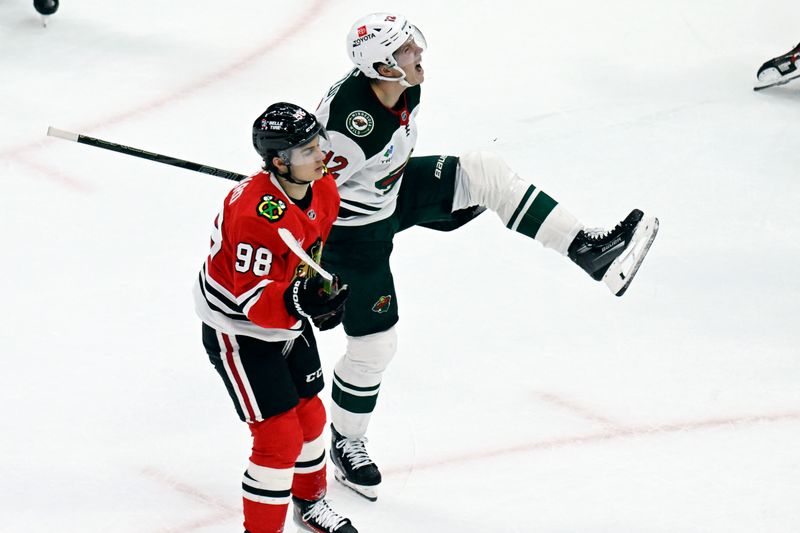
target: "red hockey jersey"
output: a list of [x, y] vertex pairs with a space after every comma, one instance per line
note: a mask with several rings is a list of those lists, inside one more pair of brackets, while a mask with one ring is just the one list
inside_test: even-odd
[[307, 209], [302, 209], [287, 196], [274, 176], [265, 171], [242, 180], [228, 195], [212, 229], [210, 253], [200, 272], [194, 291], [196, 310], [202, 321], [217, 330], [236, 335], [244, 335], [268, 341], [282, 341], [297, 337], [302, 329], [301, 321], [289, 314], [284, 302], [284, 292], [294, 277], [311, 275], [308, 266], [289, 250], [278, 234], [278, 228], [287, 228], [312, 258], [319, 261], [323, 244], [338, 213], [339, 195], [333, 178], [329, 174], [312, 184], [312, 199]]

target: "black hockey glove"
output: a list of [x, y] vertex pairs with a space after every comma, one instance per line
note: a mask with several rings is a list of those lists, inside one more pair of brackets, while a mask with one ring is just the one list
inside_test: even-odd
[[349, 292], [349, 288], [346, 284], [342, 284], [338, 276], [334, 275], [334, 279], [331, 285], [330, 294], [325, 289], [325, 281], [320, 275], [307, 278], [298, 278], [291, 283], [284, 293], [285, 304], [290, 314], [300, 319], [308, 317], [320, 331], [331, 329], [341, 323], [344, 313], [344, 304]]

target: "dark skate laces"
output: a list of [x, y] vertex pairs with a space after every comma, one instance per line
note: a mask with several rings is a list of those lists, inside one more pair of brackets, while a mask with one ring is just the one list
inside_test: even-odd
[[368, 454], [365, 447], [366, 437], [362, 437], [357, 439], [351, 439], [345, 438], [338, 441], [335, 445], [337, 449], [341, 449], [344, 455], [348, 460], [354, 470], [355, 470], [373, 463]]
[[348, 520], [337, 513], [330, 507], [325, 499], [321, 499], [309, 507], [306, 512], [301, 515], [304, 522], [313, 523], [332, 532], [336, 531], [342, 526], [346, 524]]

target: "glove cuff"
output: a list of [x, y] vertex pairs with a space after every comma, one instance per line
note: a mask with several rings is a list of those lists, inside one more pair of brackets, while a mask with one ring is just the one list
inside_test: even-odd
[[289, 313], [296, 318], [301, 319], [305, 318], [310, 319], [311, 317], [304, 312], [300, 304], [300, 298], [299, 296], [301, 287], [304, 281], [303, 279], [296, 279], [289, 285], [284, 293], [284, 297], [285, 305]]

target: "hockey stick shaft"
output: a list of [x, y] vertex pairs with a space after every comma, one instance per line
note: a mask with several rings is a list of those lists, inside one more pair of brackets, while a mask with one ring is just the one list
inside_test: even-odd
[[185, 160], [143, 150], [83, 135], [54, 128], [49, 126], [46, 135], [125, 154], [181, 168], [211, 175], [235, 181], [240, 181], [246, 178], [246, 175], [241, 174]]
[[324, 279], [329, 282], [333, 282], [333, 276], [321, 266], [317, 263], [304, 251], [302, 247], [289, 230], [285, 228], [279, 228], [278, 231], [280, 237], [293, 253], [299, 257], [303, 261], [311, 268], [317, 272]]

